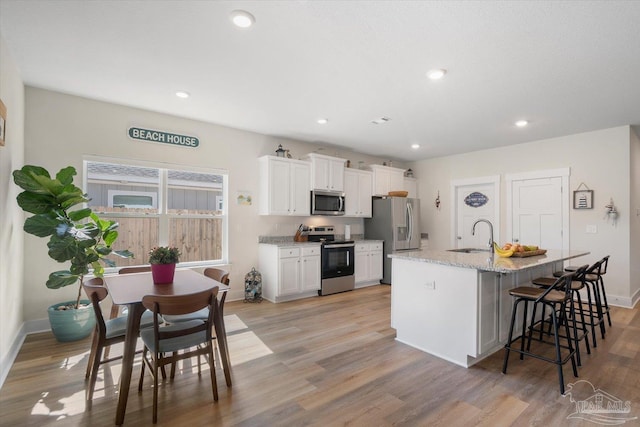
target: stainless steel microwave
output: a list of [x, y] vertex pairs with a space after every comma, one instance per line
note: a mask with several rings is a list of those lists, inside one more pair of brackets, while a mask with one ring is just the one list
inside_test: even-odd
[[344, 193], [340, 192], [316, 191], [311, 191], [311, 215], [328, 215], [332, 216], [343, 215], [345, 214], [345, 200]]

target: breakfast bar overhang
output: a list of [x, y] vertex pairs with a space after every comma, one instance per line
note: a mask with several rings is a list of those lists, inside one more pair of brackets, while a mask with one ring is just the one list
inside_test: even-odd
[[396, 340], [461, 366], [469, 367], [503, 347], [507, 339], [512, 306], [512, 300], [508, 290], [527, 285], [536, 277], [551, 276], [554, 271], [562, 270], [564, 261], [590, 254], [585, 251], [570, 251], [550, 250], [542, 255], [519, 258], [502, 258], [489, 252], [461, 253], [443, 250], [421, 250], [389, 254], [392, 259], [391, 325], [396, 330]]

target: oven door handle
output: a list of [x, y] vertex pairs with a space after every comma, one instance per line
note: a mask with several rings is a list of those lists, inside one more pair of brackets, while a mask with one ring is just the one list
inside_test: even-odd
[[343, 244], [331, 244], [325, 245], [322, 247], [328, 249], [339, 248], [345, 248], [354, 247], [356, 246], [352, 243], [347, 243]]

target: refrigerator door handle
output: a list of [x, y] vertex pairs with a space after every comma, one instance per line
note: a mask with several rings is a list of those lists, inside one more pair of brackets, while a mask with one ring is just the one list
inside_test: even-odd
[[413, 232], [413, 214], [412, 207], [411, 203], [407, 202], [407, 207], [408, 221], [408, 231], [407, 242], [410, 242]]

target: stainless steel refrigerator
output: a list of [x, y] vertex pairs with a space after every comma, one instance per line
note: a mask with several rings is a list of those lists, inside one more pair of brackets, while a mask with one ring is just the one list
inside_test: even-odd
[[386, 255], [396, 251], [419, 249], [421, 244], [420, 219], [420, 199], [397, 197], [388, 197], [386, 198], [373, 198], [372, 203], [372, 218], [365, 218], [364, 230], [366, 239], [383, 240], [383, 283], [391, 284], [391, 260]]

